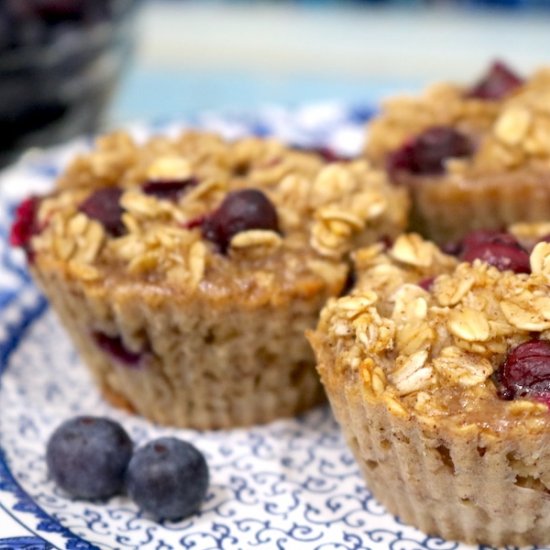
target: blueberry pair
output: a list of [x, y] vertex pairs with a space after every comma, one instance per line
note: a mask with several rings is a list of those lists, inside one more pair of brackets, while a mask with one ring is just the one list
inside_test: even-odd
[[175, 438], [166, 437], [152, 441], [134, 452], [134, 445], [127, 433], [118, 423], [105, 418], [82, 416], [68, 420], [58, 427], [48, 442], [47, 451], [47, 464], [51, 476], [58, 486], [75, 498], [86, 499], [104, 499], [123, 492], [124, 488], [140, 509], [158, 519], [176, 520], [189, 516], [198, 510], [207, 492], [209, 477], [208, 467], [204, 457], [193, 445]]

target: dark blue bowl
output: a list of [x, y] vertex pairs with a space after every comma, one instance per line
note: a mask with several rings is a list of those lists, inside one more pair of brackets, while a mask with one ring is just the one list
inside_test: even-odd
[[100, 129], [106, 109], [124, 67], [127, 63], [134, 44], [133, 25], [139, 0], [0, 0], [0, 165], [5, 165], [28, 147], [53, 145], [83, 133], [92, 133]]

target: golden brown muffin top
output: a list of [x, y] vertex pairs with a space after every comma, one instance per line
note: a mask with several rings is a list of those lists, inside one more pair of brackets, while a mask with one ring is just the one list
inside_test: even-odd
[[550, 163], [550, 68], [543, 68], [499, 98], [493, 99], [472, 96], [467, 86], [450, 83], [443, 83], [430, 86], [420, 97], [395, 97], [384, 102], [381, 114], [368, 125], [365, 155], [377, 164], [383, 164], [390, 154], [431, 128], [449, 128], [461, 132], [471, 140], [474, 153], [463, 158], [451, 158], [446, 160], [447, 173], [462, 175], [479, 175], [510, 171], [528, 167], [538, 170], [549, 170]]
[[[528, 251], [540, 237], [547, 237], [550, 224], [519, 224], [510, 230], [526, 246], [521, 251], [527, 264], [518, 262], [513, 256], [518, 248], [512, 243], [512, 267], [523, 273], [499, 269], [480, 259], [466, 261], [441, 251], [437, 246], [415, 234], [401, 234], [389, 249], [379, 243], [354, 252], [357, 275], [357, 284], [350, 295], [329, 301], [322, 313], [318, 329], [311, 337], [319, 357], [329, 355], [335, 361], [322, 367], [333, 384], [344, 384], [350, 375], [361, 377], [366, 398], [374, 402], [384, 403], [393, 414], [405, 418], [416, 417], [430, 427], [436, 421], [466, 435], [479, 433], [542, 432], [550, 428], [550, 393], [532, 391], [535, 386], [510, 390], [508, 375], [539, 367], [531, 361], [544, 361], [548, 386], [550, 391], [550, 360], [543, 357], [550, 349], [550, 243], [537, 242], [529, 255]], [[528, 354], [528, 364], [517, 359], [529, 341], [532, 350]], [[503, 365], [507, 360], [509, 368], [503, 376]]]
[[[384, 236], [395, 236], [406, 224], [408, 202], [404, 192], [391, 186], [382, 172], [372, 169], [365, 160], [329, 163], [316, 153], [293, 149], [273, 140], [250, 138], [229, 142], [212, 133], [188, 132], [176, 138], [157, 137], [140, 146], [127, 133], [116, 133], [100, 138], [94, 150], [75, 159], [58, 181], [55, 192], [40, 200], [37, 215], [40, 232], [31, 239], [37, 265], [55, 261], [73, 276], [93, 284], [139, 281], [160, 284], [166, 289], [188, 294], [198, 290], [215, 299], [238, 295], [257, 302], [312, 295], [325, 287], [333, 294], [340, 290], [347, 272], [346, 256], [353, 246], [370, 243]], [[224, 230], [224, 224], [233, 214], [226, 212], [221, 222], [219, 213], [228, 197], [254, 188], [255, 201], [260, 194], [260, 218], [272, 221], [239, 230], [239, 220], [229, 219], [229, 225], [236, 223], [237, 230]], [[217, 238], [221, 230], [224, 239]]]

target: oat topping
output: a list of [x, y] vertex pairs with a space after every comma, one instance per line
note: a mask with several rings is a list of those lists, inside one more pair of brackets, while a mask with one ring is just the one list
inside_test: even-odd
[[[345, 298], [331, 300], [323, 312], [318, 330], [337, 346], [343, 363], [360, 365], [360, 372], [366, 387], [376, 399], [397, 401], [401, 408], [421, 415], [474, 414], [465, 404], [479, 399], [514, 416], [521, 407], [517, 402], [500, 401], [493, 377], [511, 349], [534, 338], [550, 341], [550, 299], [547, 294], [548, 283], [547, 268], [550, 263], [550, 244], [542, 241], [531, 250], [532, 274], [518, 273], [507, 270], [502, 271], [480, 260], [468, 263], [443, 253], [416, 234], [400, 236], [389, 249], [375, 245], [356, 251], [354, 255], [358, 280], [354, 290]], [[423, 288], [418, 283], [428, 277], [435, 277], [429, 291]], [[463, 403], [457, 408], [450, 407], [450, 403]], [[546, 412], [537, 406], [532, 410]]]
[[402, 97], [389, 100], [385, 104], [381, 115], [369, 125], [366, 155], [377, 164], [382, 164], [389, 152], [396, 151], [410, 140], [432, 128], [445, 127], [459, 131], [472, 137], [477, 144], [476, 152], [468, 159], [453, 159], [445, 166], [450, 174], [478, 175], [499, 173], [528, 166], [543, 170], [550, 169], [550, 69], [541, 69], [524, 82], [519, 81], [505, 94], [489, 99], [481, 95], [469, 95], [464, 87], [451, 84], [439, 84], [430, 88], [420, 97]]
[[374, 169], [365, 160], [326, 163], [318, 154], [289, 148], [276, 141], [251, 138], [228, 142], [213, 134], [189, 132], [175, 139], [156, 137], [141, 146], [125, 133], [116, 133], [100, 138], [94, 150], [74, 160], [58, 181], [56, 191], [41, 200], [38, 210], [40, 233], [32, 236], [33, 250], [71, 264], [75, 274], [81, 273], [88, 281], [115, 272], [120, 276], [150, 278], [192, 288], [208, 277], [230, 277], [244, 288], [267, 280], [265, 273], [280, 273], [292, 286], [301, 277], [304, 291], [316, 280], [332, 286], [342, 279], [342, 261], [353, 247], [371, 243], [382, 237], [395, 237], [406, 225], [408, 200], [404, 191], [391, 186], [383, 173]]

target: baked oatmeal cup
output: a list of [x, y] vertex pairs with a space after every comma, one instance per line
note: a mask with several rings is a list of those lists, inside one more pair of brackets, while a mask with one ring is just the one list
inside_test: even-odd
[[399, 97], [386, 102], [379, 117], [369, 125], [365, 154], [376, 166], [386, 166], [392, 180], [410, 189], [413, 205], [411, 228], [440, 243], [463, 237], [469, 230], [486, 228], [499, 229], [512, 223], [524, 221], [544, 221], [550, 219], [550, 87], [550, 69], [539, 70], [525, 81], [501, 63], [496, 63], [476, 85], [468, 87], [451, 84], [440, 84], [430, 87], [421, 97]]
[[468, 235], [451, 256], [416, 234], [403, 234], [389, 249], [378, 243], [355, 252], [358, 283], [350, 295], [330, 300], [322, 312], [317, 330], [308, 334], [317, 356], [319, 372], [336, 418], [374, 496], [392, 513], [426, 532], [449, 539], [496, 546], [550, 543], [550, 298], [547, 291], [550, 280], [550, 224], [522, 225], [511, 228], [514, 234], [483, 231]]
[[404, 192], [389, 185], [383, 173], [372, 169], [365, 161], [327, 164], [319, 154], [296, 151], [275, 141], [251, 138], [229, 143], [212, 134], [192, 132], [173, 139], [158, 136], [141, 146], [123, 132], [101, 138], [93, 151], [74, 160], [48, 196], [31, 198], [20, 206], [12, 232], [12, 243], [26, 249], [31, 273], [52, 304], [106, 398], [161, 424], [204, 429], [249, 425], [299, 413], [321, 402], [324, 396], [314, 368], [314, 358], [303, 332], [314, 325], [325, 299], [340, 293], [347, 279], [350, 248], [401, 232], [406, 223], [408, 200]]

